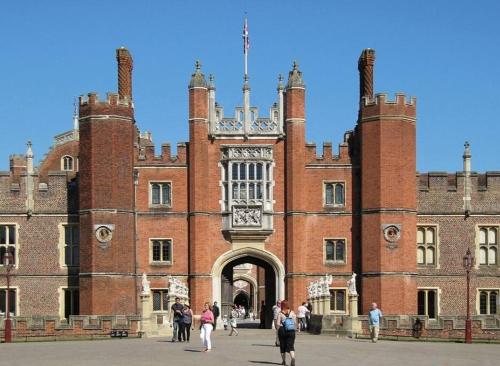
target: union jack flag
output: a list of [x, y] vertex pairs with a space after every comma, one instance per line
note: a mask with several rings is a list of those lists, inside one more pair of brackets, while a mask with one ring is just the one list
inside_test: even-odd
[[246, 54], [250, 46], [249, 40], [248, 29], [247, 19], [245, 19], [243, 30], [243, 50]]

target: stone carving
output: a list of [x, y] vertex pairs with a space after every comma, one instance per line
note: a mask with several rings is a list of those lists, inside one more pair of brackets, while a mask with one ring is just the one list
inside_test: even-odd
[[329, 296], [330, 294], [330, 290], [329, 288], [333, 281], [333, 276], [331, 275], [326, 274], [324, 277], [320, 277], [320, 279], [316, 281], [311, 282], [309, 286], [307, 288], [309, 298], [312, 299], [319, 298], [323, 296]]
[[141, 294], [144, 295], [149, 295], [150, 289], [150, 281], [148, 281], [146, 273], [143, 273], [142, 278], [142, 290]]
[[351, 279], [348, 281], [347, 282], [348, 288], [348, 292], [350, 296], [358, 295], [356, 287], [356, 273], [353, 272]]
[[100, 243], [107, 243], [111, 241], [113, 236], [114, 227], [116, 227], [112, 224], [100, 224], [98, 225], [94, 225], [94, 229], [96, 238], [99, 242]]
[[272, 160], [273, 154], [272, 147], [268, 146], [232, 146], [228, 147], [222, 147], [222, 159], [225, 160], [229, 159], [246, 160]]
[[170, 276], [168, 277], [169, 287], [169, 295], [181, 298], [182, 299], [188, 299], [189, 297], [189, 288], [177, 278]]
[[247, 226], [260, 227], [262, 222], [262, 215], [260, 207], [233, 207], [233, 217], [232, 221], [233, 227], [240, 226]]

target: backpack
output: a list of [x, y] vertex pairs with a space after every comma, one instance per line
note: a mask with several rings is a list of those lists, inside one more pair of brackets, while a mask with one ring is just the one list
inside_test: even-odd
[[284, 329], [284, 330], [288, 332], [295, 331], [296, 329], [295, 323], [293, 318], [289, 316], [288, 316], [282, 321], [282, 325]]

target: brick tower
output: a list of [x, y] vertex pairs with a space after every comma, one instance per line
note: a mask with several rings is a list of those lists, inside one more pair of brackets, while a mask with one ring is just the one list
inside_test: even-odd
[[286, 152], [286, 190], [287, 194], [286, 205], [286, 268], [287, 274], [286, 295], [292, 306], [296, 308], [302, 300], [306, 281], [303, 275], [306, 271], [305, 256], [303, 252], [306, 238], [305, 195], [304, 187], [305, 183], [305, 86], [302, 76], [302, 72], [298, 70], [298, 65], [294, 61], [293, 70], [289, 72], [288, 82], [286, 87], [285, 106]]
[[191, 305], [192, 309], [202, 309], [204, 302], [211, 299], [212, 284], [210, 275], [212, 264], [206, 253], [206, 238], [209, 222], [208, 212], [209, 198], [206, 192], [206, 187], [208, 180], [208, 143], [208, 86], [204, 75], [201, 71], [201, 65], [197, 60], [195, 71], [192, 76], [189, 86], [189, 148], [188, 152], [189, 172], [188, 204], [189, 208], [189, 262]]
[[137, 294], [135, 282], [136, 263], [135, 252], [134, 198], [133, 159], [135, 128], [134, 113], [132, 101], [132, 57], [127, 49], [121, 48], [117, 50], [118, 72], [118, 94], [108, 92], [106, 100], [99, 100], [97, 94], [91, 92], [87, 98], [80, 98], [79, 120], [80, 124], [80, 154], [79, 158], [80, 202], [80, 313], [105, 315], [110, 314], [135, 314], [137, 310]]
[[358, 124], [361, 134], [361, 186], [362, 310], [365, 314], [369, 310], [371, 302], [377, 302], [385, 314], [415, 314], [417, 310], [416, 297], [416, 207], [416, 141], [415, 137], [416, 121], [416, 104], [414, 98], [408, 103], [404, 95], [396, 94], [396, 101], [388, 101], [385, 94], [373, 95], [373, 69], [375, 58], [375, 50], [367, 49], [361, 53], [358, 65], [360, 76], [360, 111]]

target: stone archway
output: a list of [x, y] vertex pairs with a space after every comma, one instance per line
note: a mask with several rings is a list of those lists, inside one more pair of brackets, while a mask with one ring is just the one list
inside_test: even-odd
[[[227, 285], [232, 286], [232, 271], [235, 266], [246, 263], [253, 264], [264, 269], [265, 275], [265, 304], [266, 308], [265, 315], [265, 324], [267, 328], [271, 328], [272, 318], [272, 314], [271, 309], [278, 299], [284, 298], [285, 288], [284, 282], [285, 270], [282, 262], [273, 253], [260, 249], [249, 247], [244, 247], [229, 251], [221, 255], [214, 263], [211, 274], [212, 278], [212, 292], [214, 300], [221, 304], [223, 314], [229, 310], [222, 305], [233, 302], [232, 296], [228, 297]], [[258, 308], [253, 310], [257, 312]], [[223, 286], [225, 290], [222, 292]]]

